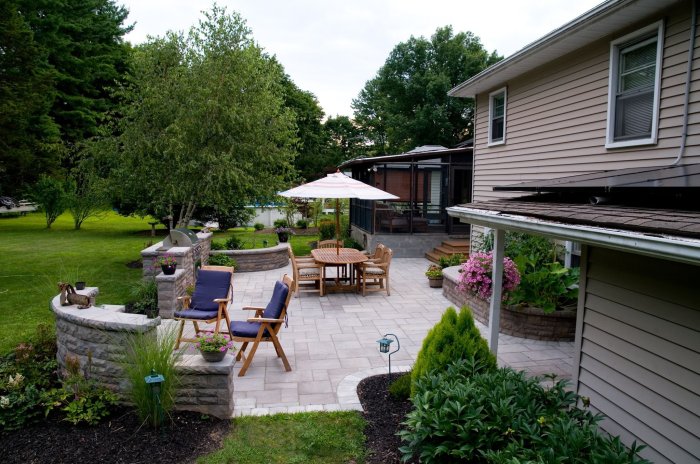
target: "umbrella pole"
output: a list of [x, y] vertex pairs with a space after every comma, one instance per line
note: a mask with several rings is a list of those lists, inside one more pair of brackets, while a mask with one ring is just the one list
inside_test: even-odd
[[336, 254], [339, 255], [339, 247], [340, 227], [340, 209], [339, 200], [340, 199], [336, 198]]

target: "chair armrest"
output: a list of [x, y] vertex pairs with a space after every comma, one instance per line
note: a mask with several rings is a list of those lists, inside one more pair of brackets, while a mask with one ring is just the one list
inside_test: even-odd
[[306, 262], [302, 263], [297, 263], [297, 267], [300, 269], [319, 268], [323, 267], [323, 263], [309, 262]]
[[246, 306], [247, 307], [243, 307], [242, 310], [263, 310], [266, 308], [262, 307], [258, 307]]
[[191, 296], [189, 295], [183, 295], [185, 296], [178, 297], [177, 300], [182, 302], [183, 309], [188, 309], [190, 305], [191, 301]]
[[284, 319], [265, 318], [261, 317], [253, 317], [247, 319], [247, 322], [259, 322], [276, 323], [280, 323], [284, 322]]

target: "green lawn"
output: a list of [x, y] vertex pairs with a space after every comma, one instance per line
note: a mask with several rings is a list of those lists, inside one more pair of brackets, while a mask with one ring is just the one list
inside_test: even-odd
[[225, 439], [223, 447], [218, 451], [198, 459], [197, 463], [206, 464], [234, 463], [239, 464], [328, 464], [363, 463], [365, 458], [364, 430], [365, 422], [357, 412], [329, 412], [286, 414], [256, 417], [245, 417], [234, 419], [230, 435]]
[[[84, 280], [90, 286], [100, 286], [99, 302], [105, 303], [124, 304], [129, 297], [129, 286], [140, 278], [142, 269], [130, 269], [125, 264], [140, 258], [140, 251], [151, 241], [149, 219], [125, 218], [109, 212], [103, 219], [87, 219], [79, 231], [73, 230], [72, 217], [68, 214], [61, 215], [50, 229], [46, 229], [43, 213], [33, 213], [23, 217], [0, 219], [0, 317], [3, 323], [0, 327], [0, 353], [7, 352], [17, 343], [34, 332], [36, 323], [54, 321], [49, 306], [50, 299], [58, 293], [57, 282]], [[162, 229], [158, 231], [162, 236], [166, 231]]]
[[[126, 218], [110, 212], [100, 219], [92, 218], [85, 221], [81, 230], [74, 230], [71, 216], [67, 213], [59, 217], [50, 229], [45, 229], [44, 213], [35, 213], [20, 217], [9, 218], [0, 216], [0, 321], [0, 354], [5, 353], [33, 332], [39, 322], [54, 322], [49, 307], [49, 300], [58, 293], [57, 282], [62, 281], [73, 283], [79, 280], [86, 281], [88, 286], [97, 286], [101, 289], [97, 303], [124, 304], [130, 299], [130, 287], [141, 278], [141, 269], [129, 269], [127, 263], [140, 259], [140, 251], [147, 246], [162, 239], [166, 232], [162, 225], [157, 226], [157, 236], [152, 238], [150, 232], [149, 218]], [[223, 241], [234, 233], [251, 245], [262, 246], [262, 240], [268, 240], [270, 246], [278, 242], [276, 235], [257, 233], [251, 228], [215, 234], [214, 240]], [[290, 241], [297, 255], [309, 254], [309, 241], [316, 240], [316, 236], [294, 235]]]

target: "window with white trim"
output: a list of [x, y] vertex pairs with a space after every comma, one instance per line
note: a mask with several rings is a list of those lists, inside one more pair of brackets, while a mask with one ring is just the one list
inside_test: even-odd
[[634, 33], [611, 42], [610, 74], [606, 147], [613, 148], [656, 143], [657, 137], [661, 69], [663, 50], [663, 23], [660, 21]]
[[489, 94], [489, 130], [488, 145], [496, 145], [505, 143], [506, 117], [506, 89], [503, 88]]

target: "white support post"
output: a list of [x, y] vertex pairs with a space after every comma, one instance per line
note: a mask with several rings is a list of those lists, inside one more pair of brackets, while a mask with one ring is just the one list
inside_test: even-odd
[[504, 253], [505, 231], [502, 229], [494, 229], [494, 239], [493, 260], [492, 267], [493, 271], [492, 276], [492, 292], [490, 304], [489, 319], [489, 348], [496, 357], [498, 348], [498, 341], [500, 326], [500, 314], [502, 294], [503, 276], [504, 267], [503, 265]]

